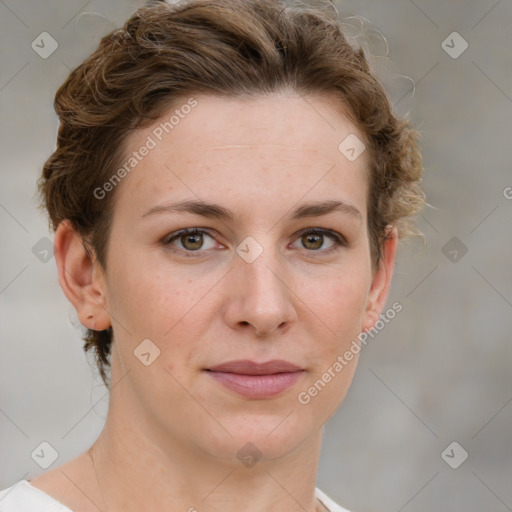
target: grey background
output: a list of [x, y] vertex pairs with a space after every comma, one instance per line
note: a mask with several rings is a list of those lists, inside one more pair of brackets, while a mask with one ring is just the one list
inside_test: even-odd
[[[417, 240], [402, 245], [389, 304], [399, 300], [404, 309], [363, 349], [356, 377], [344, 403], [327, 425], [317, 486], [353, 512], [484, 511], [488, 512], [512, 510], [512, 346], [510, 338], [512, 300], [511, 235], [512, 187], [512, 82], [511, 1], [346, 0], [336, 4], [341, 15], [348, 18], [347, 34], [363, 33], [374, 57], [372, 64], [386, 87], [398, 115], [408, 114], [421, 132], [425, 169], [424, 185], [430, 205], [418, 221], [428, 243]], [[44, 237], [51, 238], [44, 216], [35, 209], [35, 186], [42, 164], [54, 149], [57, 122], [52, 105], [54, 93], [72, 69], [94, 49], [100, 36], [122, 23], [143, 2], [130, 0], [101, 1], [69, 0], [0, 0], [0, 148], [0, 221], [1, 231], [0, 290], [0, 454], [0, 489], [43, 472], [30, 455], [43, 440], [49, 442], [60, 454], [52, 468], [79, 454], [93, 442], [102, 428], [108, 405], [108, 394], [83, 353], [72, 309], [59, 289], [54, 258], [44, 263]], [[45, 60], [31, 48], [31, 42], [45, 30], [60, 46]], [[455, 470], [440, 455], [452, 441], [459, 443], [447, 460], [458, 462], [463, 447], [470, 456]], [[444, 50], [459, 51], [461, 40], [449, 35], [457, 31], [470, 46], [456, 59]]]

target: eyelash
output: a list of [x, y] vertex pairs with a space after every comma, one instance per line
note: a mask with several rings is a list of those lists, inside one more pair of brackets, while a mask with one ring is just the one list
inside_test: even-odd
[[[331, 239], [336, 244], [328, 250], [311, 250], [303, 249], [309, 253], [323, 255], [332, 253], [332, 252], [340, 250], [341, 247], [347, 247], [348, 244], [345, 238], [340, 234], [334, 231], [321, 228], [310, 228], [300, 232], [297, 237], [297, 239], [302, 237], [305, 235], [324, 235]], [[201, 250], [194, 251], [176, 248], [171, 245], [172, 242], [184, 235], [195, 235], [206, 234], [212, 238], [214, 238], [207, 230], [199, 228], [184, 228], [163, 238], [161, 242], [165, 247], [174, 252], [179, 252], [183, 253], [188, 257], [198, 257], [207, 251]]]

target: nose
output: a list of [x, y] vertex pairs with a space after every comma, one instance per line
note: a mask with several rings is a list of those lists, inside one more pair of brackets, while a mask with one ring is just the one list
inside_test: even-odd
[[234, 268], [228, 275], [227, 303], [225, 304], [224, 315], [225, 320], [230, 327], [236, 330], [251, 330], [255, 336], [260, 337], [268, 336], [280, 329], [284, 331], [297, 319], [297, 313], [293, 303], [295, 297], [290, 277], [279, 261], [278, 255], [269, 250], [264, 250], [255, 260], [250, 263], [238, 257]]

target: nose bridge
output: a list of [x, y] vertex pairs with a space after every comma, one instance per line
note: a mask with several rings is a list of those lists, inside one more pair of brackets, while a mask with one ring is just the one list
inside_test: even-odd
[[278, 274], [279, 258], [274, 248], [267, 246], [262, 251], [253, 261], [242, 258], [243, 261], [239, 262], [240, 272], [240, 278], [247, 282], [245, 284], [251, 288], [252, 292], [267, 292], [280, 293], [280, 288], [283, 284], [276, 274]]
[[235, 270], [230, 273], [233, 285], [232, 304], [232, 312], [234, 316], [230, 321], [238, 323], [251, 324], [258, 333], [270, 333], [282, 324], [293, 320], [295, 313], [291, 299], [291, 292], [286, 281], [286, 274], [280, 262], [279, 253], [270, 242], [270, 235], [266, 237], [266, 243], [260, 243], [250, 237], [246, 239], [237, 247], [238, 259]]
[[[238, 262], [238, 269], [237, 278], [241, 280], [241, 290], [247, 290], [247, 294], [256, 297], [267, 296], [267, 300], [274, 302], [284, 295], [282, 278], [278, 279], [280, 265], [279, 256], [276, 250], [269, 243], [264, 246], [260, 245], [261, 249], [257, 252], [258, 247], [254, 247], [255, 243], [249, 240], [239, 246], [237, 253], [248, 249], [248, 252], [239, 257], [243, 260]], [[245, 255], [252, 255], [246, 259]]]

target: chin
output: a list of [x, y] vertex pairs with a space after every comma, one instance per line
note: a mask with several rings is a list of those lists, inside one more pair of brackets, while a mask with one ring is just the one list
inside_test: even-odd
[[271, 461], [285, 457], [293, 453], [301, 447], [305, 441], [315, 434], [319, 434], [322, 425], [312, 425], [307, 420], [291, 409], [284, 413], [284, 408], [280, 415], [273, 414], [269, 415], [261, 414], [257, 415], [241, 414], [239, 418], [225, 421], [219, 419], [221, 423], [231, 435], [221, 428], [208, 431], [214, 436], [207, 444], [207, 451], [215, 458], [237, 466], [244, 465], [249, 468], [259, 462]]

